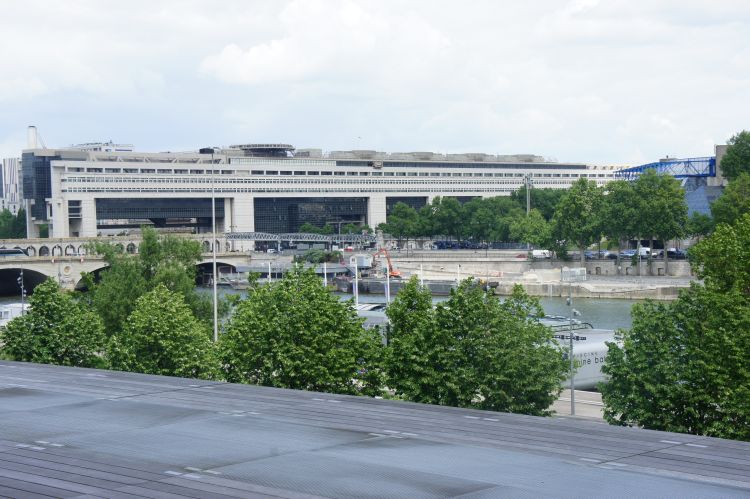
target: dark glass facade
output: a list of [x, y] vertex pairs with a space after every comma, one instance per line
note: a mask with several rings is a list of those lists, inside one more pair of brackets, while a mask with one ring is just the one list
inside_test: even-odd
[[60, 156], [37, 156], [32, 153], [22, 153], [22, 179], [24, 199], [30, 199], [35, 202], [31, 207], [31, 216], [38, 220], [47, 220], [46, 198], [52, 198], [51, 179], [51, 162], [60, 159]]
[[289, 233], [298, 232], [300, 227], [306, 223], [321, 227], [327, 224], [335, 224], [339, 222], [350, 223], [367, 223], [367, 198], [254, 198], [255, 229], [257, 232], [276, 233]]
[[[96, 216], [97, 220], [114, 219], [182, 219], [195, 218], [212, 219], [211, 198], [192, 199], [188, 198], [174, 198], [152, 199], [148, 198], [136, 199], [103, 198], [96, 200]], [[224, 218], [224, 199], [216, 199], [216, 218]]]

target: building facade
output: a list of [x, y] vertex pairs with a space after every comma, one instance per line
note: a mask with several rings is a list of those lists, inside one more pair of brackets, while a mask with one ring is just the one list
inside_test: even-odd
[[150, 223], [158, 227], [186, 227], [195, 232], [210, 231], [213, 209], [216, 214], [218, 230], [222, 232], [296, 232], [305, 223], [316, 225], [366, 224], [373, 227], [385, 221], [393, 206], [400, 201], [419, 208], [437, 196], [451, 196], [463, 201], [476, 197], [507, 195], [521, 187], [529, 176], [535, 188], [567, 188], [582, 176], [603, 185], [614, 178], [615, 167], [599, 167], [582, 164], [549, 162], [537, 156], [447, 155], [428, 153], [384, 153], [373, 151], [336, 151], [325, 154], [317, 149], [296, 150], [287, 144], [250, 144], [182, 153], [149, 153], [115, 150], [101, 150], [88, 146], [62, 149], [37, 148], [24, 150], [22, 155], [23, 189], [27, 209], [29, 238], [37, 235], [40, 224], [50, 224], [50, 237], [94, 237], [104, 229]]
[[14, 216], [23, 205], [20, 179], [21, 177], [21, 163], [20, 158], [4, 158], [0, 165], [0, 210], [8, 209]]

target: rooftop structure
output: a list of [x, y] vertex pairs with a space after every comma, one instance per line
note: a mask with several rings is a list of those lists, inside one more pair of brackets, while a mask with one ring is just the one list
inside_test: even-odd
[[0, 361], [0, 495], [12, 497], [267, 497], [298, 498], [302, 497], [415, 498], [462, 497], [566, 498], [597, 497], [620, 498], [679, 497], [723, 498], [746, 497], [750, 491], [750, 443], [605, 425], [599, 421], [559, 417], [545, 418], [319, 393], [129, 373]]

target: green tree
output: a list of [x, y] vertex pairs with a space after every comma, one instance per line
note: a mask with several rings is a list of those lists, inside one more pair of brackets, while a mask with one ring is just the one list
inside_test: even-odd
[[[549, 221], [553, 218], [557, 204], [565, 193], [565, 189], [532, 188], [530, 191], [530, 200], [531, 208], [539, 210], [542, 214], [545, 220]], [[526, 209], [526, 186], [524, 185], [517, 190], [512, 192], [510, 197], [521, 210], [525, 213]]]
[[732, 137], [728, 142], [728, 146], [719, 166], [724, 176], [728, 179], [732, 180], [738, 177], [743, 173], [750, 174], [750, 132], [743, 130]]
[[412, 276], [399, 291], [395, 299], [386, 309], [386, 314], [389, 320], [385, 361], [386, 385], [408, 400], [420, 402], [431, 402], [435, 400], [433, 390], [437, 387], [434, 383], [435, 372], [431, 367], [425, 354], [430, 350], [426, 336], [432, 327], [433, 308], [431, 291], [421, 286], [416, 276]]
[[[607, 184], [604, 199], [602, 215], [604, 233], [609, 239], [617, 241], [620, 249], [624, 248], [626, 241], [637, 236], [638, 231], [637, 224], [641, 211], [640, 202], [634, 188], [633, 183], [623, 180], [617, 180]], [[618, 269], [620, 265], [620, 256], [618, 251], [617, 263]]]
[[686, 226], [686, 234], [692, 237], [700, 239], [710, 234], [714, 227], [714, 220], [711, 216], [695, 211], [689, 216]]
[[601, 386], [606, 418], [611, 423], [737, 439], [750, 440], [750, 310], [750, 257], [746, 251], [750, 241], [750, 214], [746, 214], [732, 226], [720, 224], [713, 234], [696, 245], [691, 251], [691, 265], [705, 284], [694, 284], [670, 305], [650, 302], [633, 306], [633, 324], [632, 329], [618, 332], [621, 344], [611, 343], [603, 371], [610, 376], [610, 381]]
[[[126, 254], [121, 247], [108, 243], [95, 243], [91, 249], [96, 253], [102, 255], [108, 266], [101, 274], [100, 282], [93, 284], [89, 290], [88, 299], [105, 323], [107, 334], [111, 335], [121, 330], [125, 320], [133, 310], [137, 298], [161, 284], [171, 291], [180, 293], [197, 318], [208, 324], [212, 321], [212, 303], [210, 297], [196, 292], [196, 264], [202, 259], [200, 242], [171, 235], [161, 236], [152, 228], [142, 227], [142, 240], [137, 255]], [[226, 302], [220, 302], [222, 313], [227, 310]]]
[[129, 315], [122, 332], [111, 337], [108, 347], [108, 358], [113, 369], [151, 374], [208, 379], [215, 379], [219, 373], [219, 368], [213, 345], [205, 326], [195, 318], [180, 293], [169, 291], [163, 284], [159, 284], [152, 290], [137, 299], [133, 312]]
[[580, 177], [562, 197], [557, 205], [553, 221], [554, 228], [553, 233], [568, 242], [574, 244], [579, 248], [581, 265], [585, 265], [585, 259], [584, 250], [590, 245], [601, 240], [603, 222], [601, 218], [603, 202], [603, 191], [594, 182]]
[[712, 203], [711, 208], [712, 215], [716, 224], [723, 223], [732, 224], [744, 214], [750, 212], [750, 173], [743, 172], [728, 184], [721, 196]]
[[463, 226], [465, 222], [463, 208], [460, 202], [455, 197], [442, 197], [438, 196], [430, 203], [428, 212], [432, 225], [433, 234], [453, 237], [460, 240], [463, 232]]
[[14, 215], [6, 208], [0, 212], [0, 239], [21, 239], [26, 238], [26, 217], [24, 208], [19, 209], [16, 215]]
[[[399, 363], [395, 372], [389, 371], [389, 385], [401, 397], [418, 402], [540, 415], [549, 414], [549, 407], [559, 393], [567, 368], [561, 350], [553, 343], [551, 331], [533, 319], [541, 310], [536, 300], [527, 296], [519, 286], [515, 288], [512, 296], [502, 303], [467, 280], [451, 293], [451, 297], [433, 310], [426, 306], [426, 294], [416, 288], [416, 282], [408, 283], [403, 301], [400, 292], [388, 313], [393, 323], [393, 338], [388, 347], [389, 366]], [[410, 306], [418, 312], [413, 316], [407, 314]]]
[[[640, 175], [634, 185], [634, 190], [637, 197], [640, 201], [640, 214], [636, 219], [640, 235], [658, 239], [662, 241], [665, 249], [669, 240], [684, 235], [687, 222], [687, 206], [682, 188], [678, 180], [671, 176], [657, 174], [655, 170], [651, 169]], [[666, 250], [664, 253], [665, 273], [668, 273], [668, 258]], [[651, 244], [651, 252], [655, 245]]]
[[333, 393], [376, 395], [380, 392], [382, 384], [381, 356], [382, 352], [381, 337], [377, 331], [363, 328], [363, 320], [358, 317], [350, 302], [343, 302], [323, 287], [321, 280], [310, 270], [294, 269], [277, 282], [257, 289], [238, 305], [219, 343], [222, 364], [228, 381]]
[[519, 216], [510, 226], [509, 234], [512, 240], [528, 243], [538, 248], [547, 248], [551, 246], [551, 227], [540, 211], [536, 209], [532, 209], [527, 216]]
[[73, 300], [69, 293], [63, 292], [54, 280], [49, 279], [36, 287], [29, 300], [30, 308], [25, 314], [14, 319], [7, 324], [4, 331], [0, 331], [0, 342], [3, 346], [1, 351], [13, 360], [85, 367], [104, 367], [102, 355], [106, 342], [101, 321], [98, 316]]
[[750, 214], [745, 214], [732, 225], [722, 224], [718, 225], [712, 235], [699, 243], [690, 250], [691, 260], [691, 266], [699, 278], [703, 279], [706, 286], [719, 292], [727, 292], [736, 291], [750, 299], [750, 255], [747, 250], [750, 246]]
[[412, 207], [402, 202], [397, 202], [388, 218], [387, 223], [381, 229], [388, 233], [400, 241], [405, 238], [406, 239], [417, 236], [419, 231], [419, 216], [416, 210]]

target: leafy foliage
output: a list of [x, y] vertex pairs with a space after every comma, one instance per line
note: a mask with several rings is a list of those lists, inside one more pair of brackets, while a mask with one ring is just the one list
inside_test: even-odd
[[539, 210], [534, 209], [530, 211], [528, 216], [516, 219], [511, 223], [510, 230], [510, 236], [512, 240], [525, 242], [540, 248], [547, 248], [551, 246], [551, 227]]
[[556, 208], [555, 214], [553, 219], [554, 233], [559, 238], [574, 244], [580, 249], [580, 257], [582, 264], [584, 261], [584, 249], [601, 238], [603, 226], [601, 215], [604, 197], [602, 189], [597, 186], [595, 182], [580, 177], [562, 197]]
[[0, 333], [0, 342], [3, 353], [14, 360], [84, 367], [102, 367], [104, 363], [101, 354], [104, 350], [106, 339], [103, 332], [103, 325], [98, 316], [73, 300], [69, 293], [63, 292], [54, 280], [50, 279], [36, 287], [29, 301], [31, 307], [25, 314], [10, 321]]
[[703, 240], [691, 249], [691, 264], [698, 277], [703, 278], [706, 286], [719, 292], [737, 291], [750, 299], [750, 255], [747, 250], [750, 246], [750, 214], [744, 214], [734, 225], [720, 224], [711, 236]]
[[[137, 255], [125, 254], [121, 247], [107, 243], [96, 243], [91, 250], [103, 256], [109, 267], [101, 273], [101, 282], [91, 285], [87, 298], [104, 321], [107, 334], [111, 335], [121, 330], [128, 315], [133, 311], [137, 298], [161, 284], [170, 290], [181, 294], [193, 313], [198, 319], [208, 323], [212, 321], [212, 304], [209, 297], [197, 293], [195, 289], [196, 275], [196, 264], [201, 258], [201, 248], [199, 242], [170, 235], [160, 237], [154, 229], [147, 227], [142, 227], [143, 238]], [[222, 303], [222, 310], [226, 310], [226, 304]]]
[[[532, 318], [541, 311], [537, 301], [527, 296], [519, 286], [515, 288], [512, 296], [502, 303], [484, 292], [467, 280], [452, 292], [450, 299], [433, 309], [425, 305], [427, 296], [413, 280], [399, 294], [388, 312], [393, 328], [388, 348], [389, 384], [400, 397], [419, 402], [539, 415], [549, 414], [548, 408], [559, 393], [567, 368], [561, 351], [552, 341], [552, 332]], [[412, 306], [415, 311], [413, 317], [409, 311]]]
[[0, 239], [19, 239], [26, 238], [26, 216], [24, 208], [19, 209], [16, 215], [13, 215], [7, 208], [0, 211]]
[[711, 210], [716, 225], [720, 223], [732, 224], [743, 215], [750, 212], [750, 173], [743, 172], [728, 184], [721, 196], [712, 203]]
[[702, 241], [691, 250], [693, 268], [704, 281], [704, 285], [694, 284], [672, 304], [645, 303], [633, 306], [633, 324], [632, 329], [618, 332], [623, 345], [611, 344], [603, 370], [612, 379], [601, 387], [606, 419], [614, 424], [639, 425], [648, 428], [750, 440], [750, 307], [750, 258], [747, 251], [750, 240], [750, 214], [746, 214], [732, 226], [720, 224], [711, 236]]
[[720, 163], [720, 169], [725, 177], [732, 180], [738, 177], [743, 173], [750, 174], [750, 132], [743, 130], [732, 137], [728, 142], [728, 148]]
[[113, 369], [151, 374], [209, 379], [215, 379], [219, 373], [217, 358], [205, 327], [193, 315], [180, 293], [169, 291], [163, 284], [159, 284], [152, 290], [137, 299], [133, 312], [129, 315], [122, 331], [111, 338], [108, 347], [108, 358]]
[[714, 227], [715, 220], [710, 216], [696, 211], [692, 213], [688, 219], [685, 230], [686, 235], [697, 238], [705, 237], [710, 234]]
[[219, 343], [222, 363], [228, 381], [278, 387], [337, 393], [375, 395], [381, 390], [382, 374], [380, 366], [381, 338], [377, 331], [364, 329], [351, 304], [343, 302], [324, 288], [320, 279], [311, 270], [295, 269], [285, 275], [281, 281], [254, 289], [247, 299], [240, 302]]
[[606, 420], [614, 424], [637, 425], [652, 429], [750, 440], [750, 310], [746, 298], [737, 292], [721, 293], [695, 284], [672, 304], [647, 303], [633, 305], [633, 329], [619, 332], [623, 345], [610, 344], [603, 370], [612, 379], [601, 386]]

